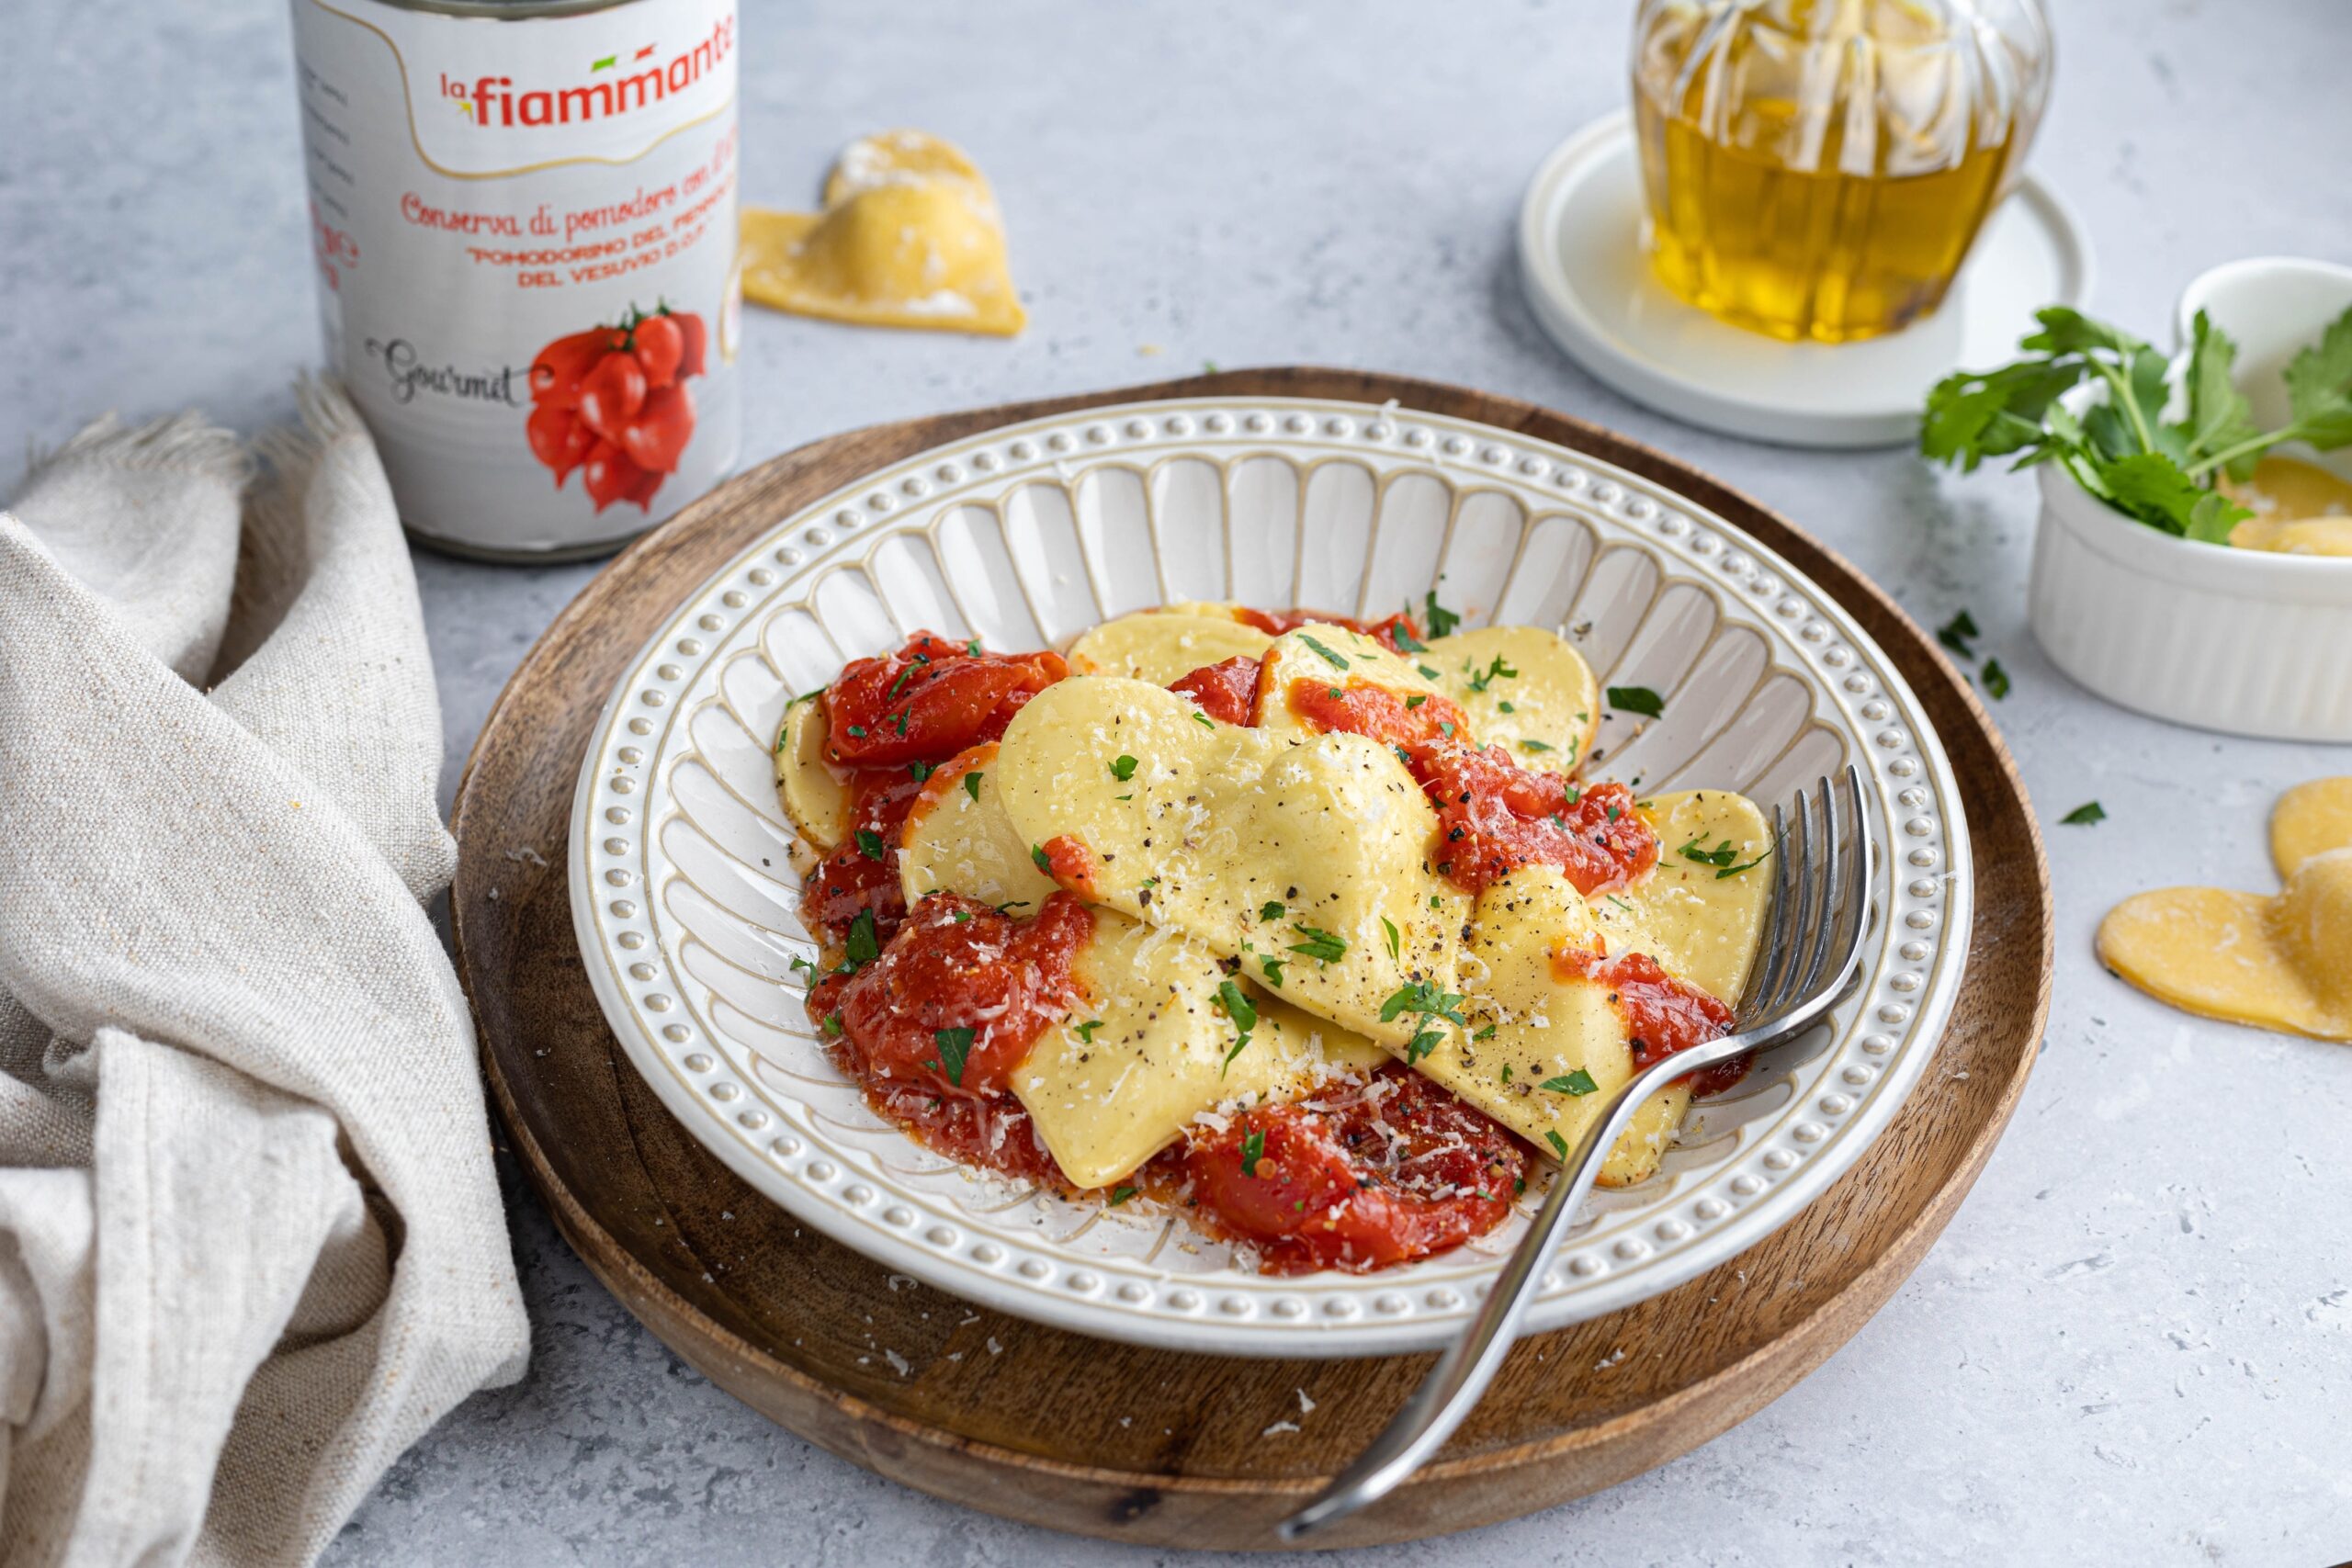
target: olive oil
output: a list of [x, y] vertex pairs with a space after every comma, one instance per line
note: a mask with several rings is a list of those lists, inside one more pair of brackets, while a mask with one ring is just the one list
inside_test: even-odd
[[1970, 10], [1946, 0], [1651, 0], [1637, 25], [1634, 96], [1654, 269], [1670, 290], [1727, 321], [1784, 339], [1848, 342], [1896, 331], [1939, 306], [1986, 218], [2006, 191], [2035, 127], [2046, 78], [2046, 35], [2029, 36], [2018, 49], [1969, 25]]

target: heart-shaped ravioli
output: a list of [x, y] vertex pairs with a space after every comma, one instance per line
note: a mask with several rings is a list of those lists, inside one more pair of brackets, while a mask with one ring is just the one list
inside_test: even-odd
[[1611, 952], [1646, 951], [1671, 973], [1727, 1004], [1736, 1005], [1758, 951], [1772, 884], [1770, 825], [1752, 801], [1731, 791], [1702, 790], [1658, 795], [1641, 803], [1660, 845], [1657, 865], [1628, 886], [1591, 902], [1593, 916]]
[[1389, 748], [1353, 734], [1295, 737], [1218, 724], [1180, 696], [1137, 680], [1091, 676], [1061, 682], [1028, 702], [1005, 733], [996, 769], [1005, 813], [1057, 881], [1091, 901], [1191, 935], [1308, 1010], [1392, 1046], [1410, 1041], [1416, 1026], [1384, 1005], [1402, 988], [1422, 982], [1450, 987], [1464, 899], [1430, 870], [1426, 855], [1436, 819], [1418, 784]]
[[1415, 707], [1438, 697], [1454, 705], [1477, 744], [1503, 746], [1522, 767], [1564, 774], [1572, 772], [1597, 722], [1593, 679], [1582, 658], [1558, 636], [1532, 627], [1492, 627], [1432, 640], [1421, 652], [1398, 655], [1367, 635], [1337, 626], [1309, 624], [1276, 638], [1266, 653], [1257, 716], [1260, 727], [1279, 733], [1314, 733], [1326, 727], [1315, 715], [1318, 694], [1338, 703], [1355, 686], [1376, 686]]
[[2175, 887], [2135, 896], [2112, 909], [2099, 927], [2097, 950], [2107, 967], [2149, 994], [2179, 1009], [2232, 1021], [2330, 1040], [2352, 1041], [2352, 778], [2331, 778], [2302, 784], [2281, 796], [2271, 819], [2271, 848], [2285, 886], [2277, 897], [2213, 888]]
[[1124, 675], [1165, 687], [1198, 669], [1236, 657], [1258, 658], [1273, 640], [1268, 633], [1226, 615], [1175, 610], [1135, 613], [1101, 624], [1076, 638], [1067, 655], [1074, 673]]
[[820, 695], [796, 700], [790, 706], [775, 751], [774, 763], [779, 801], [796, 831], [822, 853], [837, 847], [849, 833], [853, 806], [849, 788], [825, 760], [827, 724], [823, 698]]
[[[1108, 1185], [1132, 1173], [1204, 1112], [1228, 1103], [1246, 1105], [1296, 1099], [1336, 1071], [1368, 1071], [1385, 1056], [1366, 1040], [1305, 1014], [1234, 979], [1208, 949], [1177, 931], [1150, 927], [1111, 909], [1096, 908], [1091, 936], [1074, 962], [1072, 978], [1083, 999], [1062, 1024], [1045, 1032], [1012, 1076], [1012, 1086], [1063, 1173], [1082, 1188]], [[974, 747], [936, 771], [909, 818], [900, 851], [903, 886], [910, 905], [933, 893], [950, 893], [1031, 915], [1057, 889], [1032, 861], [996, 799], [994, 744]]]

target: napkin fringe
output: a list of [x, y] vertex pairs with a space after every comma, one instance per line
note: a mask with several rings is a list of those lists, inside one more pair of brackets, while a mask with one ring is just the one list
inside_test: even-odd
[[301, 423], [266, 430], [252, 444], [259, 464], [244, 492], [243, 533], [230, 615], [230, 633], [215, 671], [215, 682], [238, 666], [274, 631], [311, 570], [310, 531], [304, 501], [327, 449], [341, 439], [366, 436], [364, 422], [336, 381], [307, 372], [297, 379], [294, 389]]
[[28, 444], [26, 488], [47, 471], [69, 461], [88, 462], [127, 468], [178, 470], [222, 480], [233, 486], [243, 485], [253, 471], [251, 460], [233, 434], [209, 423], [195, 411], [186, 411], [135, 426], [126, 426], [112, 411], [101, 415], [56, 447], [44, 450], [38, 443]]

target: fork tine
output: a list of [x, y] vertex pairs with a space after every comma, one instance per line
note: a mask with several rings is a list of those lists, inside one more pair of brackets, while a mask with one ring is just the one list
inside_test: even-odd
[[1870, 920], [1869, 885], [1871, 848], [1868, 833], [1868, 811], [1858, 770], [1849, 764], [1842, 780], [1849, 818], [1848, 830], [1852, 847], [1847, 876], [1840, 891], [1840, 933], [1834, 988], [1842, 993], [1856, 976], [1863, 942], [1868, 932]]
[[1784, 807], [1774, 806], [1771, 853], [1774, 863], [1771, 899], [1767, 908], [1764, 950], [1752, 967], [1736, 1016], [1749, 1021], [1762, 1016], [1780, 985], [1791, 945], [1791, 928], [1786, 915], [1794, 886], [1788, 824]]
[[1773, 991], [1765, 1003], [1763, 1017], [1778, 1017], [1801, 996], [1805, 960], [1825, 897], [1819, 881], [1819, 832], [1815, 826], [1813, 798], [1809, 793], [1800, 793], [1793, 810], [1795, 818], [1792, 901], [1786, 911], [1789, 951]]
[[1805, 959], [1789, 1003], [1792, 1004], [1815, 993], [1826, 968], [1843, 913], [1837, 897], [1841, 886], [1838, 813], [1828, 778], [1820, 778], [1805, 803], [1809, 820], [1817, 803], [1821, 819], [1821, 850], [1816, 858], [1819, 907], [1807, 934]]

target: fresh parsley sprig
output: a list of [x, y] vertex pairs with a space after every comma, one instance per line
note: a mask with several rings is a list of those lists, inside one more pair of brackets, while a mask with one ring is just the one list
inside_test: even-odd
[[[2277, 430], [2262, 432], [2232, 374], [2238, 345], [2201, 311], [2196, 317], [2176, 400], [2166, 355], [2130, 334], [2069, 309], [2053, 307], [2037, 313], [2041, 330], [2020, 341], [2027, 356], [1990, 371], [1954, 373], [1931, 389], [1921, 423], [1921, 451], [1928, 459], [1971, 472], [1985, 458], [2017, 454], [2018, 469], [2056, 461], [2085, 489], [2117, 511], [2172, 535], [2225, 545], [2234, 526], [2253, 513], [2214, 488], [2219, 478], [2245, 480], [2263, 453], [2282, 443], [2300, 440], [2324, 450], [2352, 443], [2352, 309], [2339, 317], [2286, 367], [2290, 421]], [[2060, 399], [2086, 380], [2103, 384], [2104, 398], [2075, 414]], [[2165, 417], [2177, 400], [2180, 416]]]

